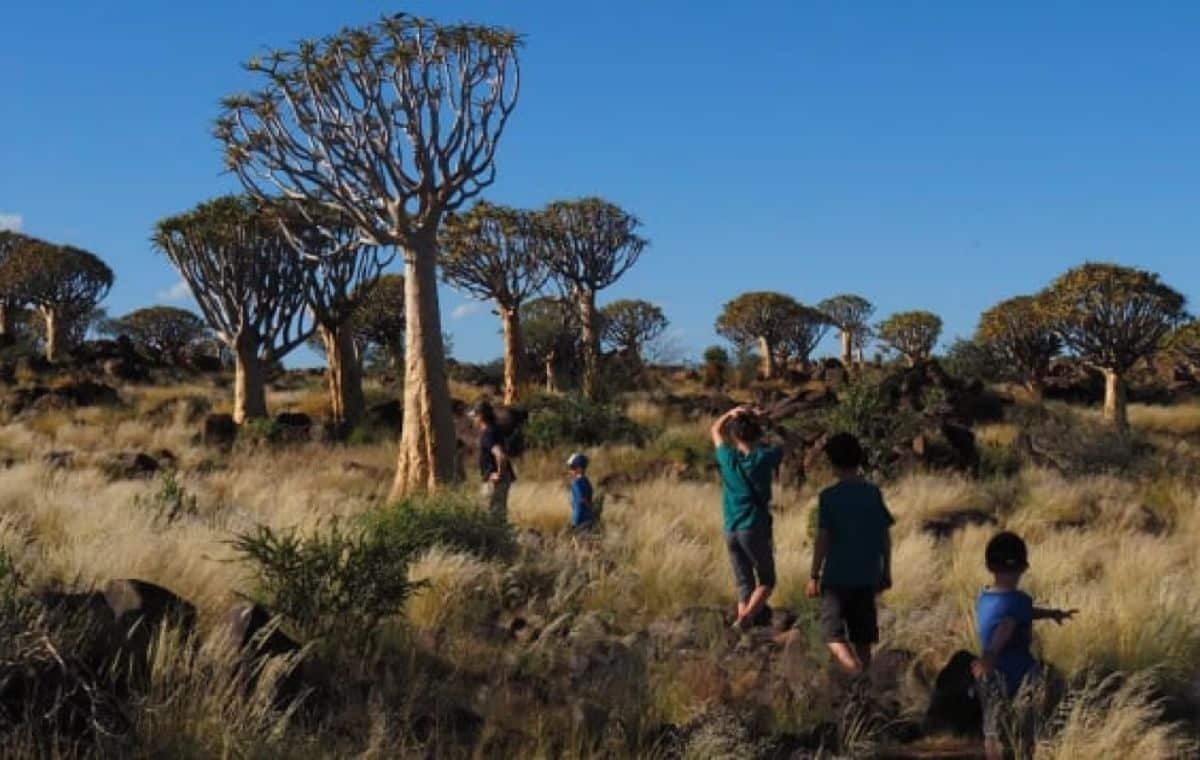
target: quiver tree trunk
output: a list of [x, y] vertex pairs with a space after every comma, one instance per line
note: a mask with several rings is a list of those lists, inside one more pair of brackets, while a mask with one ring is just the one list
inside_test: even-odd
[[1126, 387], [1122, 373], [1111, 369], [1104, 369], [1103, 373], [1105, 378], [1104, 418], [1120, 432], [1125, 434], [1128, 430], [1127, 401]]
[[45, 355], [48, 362], [55, 362], [61, 357], [63, 348], [63, 334], [60, 317], [55, 309], [49, 308], [41, 308], [41, 313], [44, 319], [46, 336], [45, 341]]
[[411, 249], [406, 251], [406, 336], [403, 426], [396, 474], [392, 494], [394, 499], [416, 492], [431, 491], [456, 480], [456, 439], [447, 378], [437, 288], [436, 264], [437, 250], [432, 235], [416, 239]]
[[1026, 389], [1032, 402], [1039, 404], [1043, 402], [1045, 397], [1045, 382], [1042, 374], [1034, 374], [1029, 378], [1025, 384]]
[[776, 365], [774, 348], [765, 337], [759, 337], [760, 366], [760, 372], [764, 380], [770, 380], [774, 378], [776, 373]]
[[264, 372], [262, 360], [259, 355], [259, 338], [251, 328], [245, 328], [235, 337], [234, 348], [235, 374], [233, 418], [236, 423], [241, 424], [253, 419], [266, 418], [267, 412]]
[[841, 360], [845, 368], [849, 369], [853, 363], [853, 341], [854, 335], [852, 331], [847, 329], [842, 329], [840, 333], [841, 345]]
[[9, 320], [10, 309], [8, 304], [0, 299], [0, 347], [5, 347], [14, 344], [14, 339], [10, 331]]
[[514, 404], [518, 401], [520, 384], [522, 377], [521, 358], [522, 354], [519, 318], [519, 312], [518, 308], [500, 307], [500, 315], [502, 323], [504, 346], [504, 384], [503, 397], [506, 404]]
[[554, 351], [545, 356], [543, 361], [545, 381], [545, 388], [548, 393], [553, 393], [558, 390], [557, 373], [557, 355]]
[[331, 418], [336, 426], [352, 426], [361, 421], [365, 412], [365, 401], [362, 384], [361, 358], [351, 330], [344, 326], [328, 327], [321, 325], [318, 330], [326, 355], [326, 376], [330, 397]]
[[580, 288], [577, 294], [580, 309], [583, 362], [581, 384], [582, 392], [585, 398], [595, 399], [597, 390], [599, 353], [599, 337], [596, 323], [595, 292], [589, 289]]

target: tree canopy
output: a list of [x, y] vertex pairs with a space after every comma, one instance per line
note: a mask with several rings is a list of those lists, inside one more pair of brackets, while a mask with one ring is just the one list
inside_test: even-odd
[[383, 351], [397, 370], [403, 367], [404, 343], [406, 320], [405, 295], [405, 281], [403, 275], [388, 273], [359, 288], [355, 296], [355, 311], [351, 321], [356, 339], [364, 350], [373, 347]]
[[542, 229], [534, 212], [479, 201], [467, 213], [447, 215], [440, 238], [442, 276], [448, 283], [481, 300], [493, 301], [502, 308], [515, 308], [542, 289], [550, 274], [544, 246]]
[[791, 317], [784, 327], [777, 351], [779, 360], [783, 362], [793, 359], [803, 362], [807, 362], [817, 347], [827, 334], [831, 325], [828, 318], [823, 312], [803, 304], [797, 304], [798, 308], [794, 309]]
[[976, 341], [996, 356], [998, 367], [1003, 367], [1011, 378], [1028, 384], [1031, 389], [1038, 392], [1052, 360], [1061, 350], [1062, 342], [1056, 331], [1042, 302], [1034, 296], [1020, 296], [1003, 301], [984, 312], [981, 316], [977, 330]]
[[861, 296], [850, 294], [842, 294], [821, 301], [816, 308], [825, 315], [829, 323], [838, 328], [841, 334], [843, 364], [849, 365], [853, 360], [854, 351], [863, 347], [870, 332], [869, 321], [875, 310], [873, 304]]
[[620, 299], [601, 308], [602, 339], [611, 349], [623, 355], [641, 361], [644, 347], [662, 335], [670, 324], [660, 307], [647, 301], [635, 299]]
[[876, 333], [879, 340], [892, 349], [902, 354], [913, 364], [927, 359], [931, 356], [942, 331], [942, 319], [929, 311], [916, 310], [894, 314], [878, 326]]
[[1167, 340], [1166, 347], [1171, 354], [1193, 365], [1200, 365], [1200, 320], [1192, 320], [1181, 326], [1172, 333]]
[[775, 364], [781, 345], [788, 340], [790, 331], [795, 330], [795, 322], [803, 315], [803, 308], [792, 296], [770, 291], [746, 292], [725, 304], [715, 323], [715, 331], [743, 351], [758, 343], [763, 367], [763, 374], [767, 379], [774, 375]]
[[200, 317], [189, 310], [166, 306], [154, 306], [136, 310], [106, 323], [106, 331], [113, 335], [126, 337], [137, 347], [157, 357], [176, 360], [188, 350], [209, 337], [209, 331], [206, 322]]

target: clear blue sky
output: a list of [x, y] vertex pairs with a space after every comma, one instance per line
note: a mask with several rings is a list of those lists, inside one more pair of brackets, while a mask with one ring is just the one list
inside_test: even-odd
[[[948, 337], [969, 334], [980, 311], [1001, 298], [1036, 290], [1058, 272], [1090, 258], [1150, 267], [1195, 301], [1200, 301], [1200, 62], [1196, 50], [1200, 4], [1180, 2], [756, 2], [409, 2], [287, 0], [95, 3], [14, 0], [3, 13], [3, 116], [0, 120], [0, 223], [20, 223], [31, 234], [85, 246], [111, 262], [118, 279], [107, 305], [114, 314], [175, 296], [178, 276], [146, 243], [153, 221], [236, 186], [220, 169], [218, 146], [209, 134], [219, 98], [253, 84], [238, 63], [257, 52], [403, 10], [446, 20], [473, 20], [510, 26], [526, 34], [522, 99], [501, 147], [493, 201], [532, 206], [560, 198], [598, 193], [639, 214], [653, 246], [626, 279], [600, 298], [643, 297], [663, 305], [682, 343], [694, 354], [715, 340], [711, 324], [722, 303], [746, 289], [777, 289], [810, 303], [837, 292], [855, 291], [875, 300], [881, 313], [923, 306], [944, 316]], [[443, 312], [461, 358], [483, 361], [499, 354], [495, 319], [444, 287]]]

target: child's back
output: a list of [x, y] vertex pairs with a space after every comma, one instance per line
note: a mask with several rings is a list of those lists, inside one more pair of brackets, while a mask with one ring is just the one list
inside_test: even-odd
[[572, 526], [576, 528], [589, 528], [595, 523], [595, 515], [592, 508], [593, 500], [593, 488], [586, 475], [580, 475], [572, 480], [571, 487], [571, 502], [572, 514], [571, 518]]
[[895, 522], [886, 507], [881, 491], [873, 484], [857, 477], [842, 481], [824, 490], [819, 496], [818, 529], [829, 534], [829, 546], [822, 574], [822, 585], [830, 587], [878, 589], [884, 579], [884, 560], [887, 552], [888, 529]]
[[1003, 676], [1005, 689], [1010, 697], [1016, 694], [1024, 679], [1036, 668], [1036, 662], [1031, 652], [1034, 603], [1029, 595], [1017, 589], [1003, 590], [988, 587], [981, 591], [977, 600], [976, 611], [977, 632], [982, 650], [986, 650], [992, 641], [997, 627], [1005, 620], [1012, 620], [1015, 624], [1012, 634], [1000, 651], [995, 654], [995, 668]]

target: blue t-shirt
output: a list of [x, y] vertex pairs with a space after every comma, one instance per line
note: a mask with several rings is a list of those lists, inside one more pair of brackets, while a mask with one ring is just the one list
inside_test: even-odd
[[830, 542], [821, 575], [821, 582], [824, 587], [879, 588], [883, 578], [883, 569], [889, 529], [894, 520], [878, 487], [864, 480], [853, 479], [840, 482], [822, 491], [819, 497], [818, 516], [818, 529], [828, 532]]
[[570, 488], [570, 496], [572, 513], [571, 520], [573, 527], [581, 527], [591, 525], [594, 521], [594, 514], [592, 510], [593, 488], [586, 475], [573, 479]]
[[1015, 621], [1016, 627], [1006, 646], [998, 654], [995, 667], [1004, 676], [1006, 688], [1010, 697], [1016, 694], [1024, 678], [1035, 668], [1036, 664], [1031, 652], [1033, 613], [1034, 606], [1032, 598], [1020, 590], [1002, 591], [985, 588], [978, 597], [976, 611], [977, 630], [982, 650], [986, 650], [998, 625], [1004, 620], [1010, 618]]
[[743, 454], [732, 446], [723, 443], [716, 448], [716, 458], [723, 486], [723, 529], [728, 532], [749, 530], [771, 522], [771, 517], [767, 508], [770, 504], [773, 478], [782, 461], [782, 451], [779, 447], [760, 445]]

